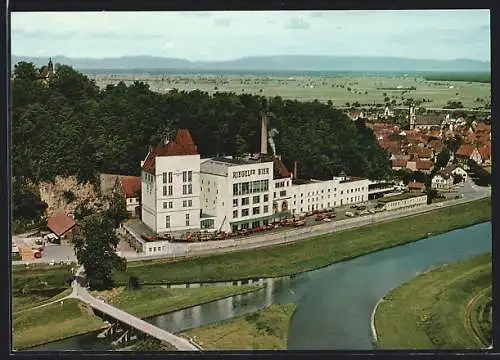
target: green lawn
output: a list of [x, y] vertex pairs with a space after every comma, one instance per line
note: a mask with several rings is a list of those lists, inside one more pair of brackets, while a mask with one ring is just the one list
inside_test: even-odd
[[182, 288], [163, 288], [160, 286], [144, 286], [137, 290], [128, 290], [122, 287], [111, 291], [116, 293], [109, 297], [109, 303], [129, 313], [142, 318], [148, 317], [178, 310], [231, 296], [253, 291], [260, 289], [263, 286], [247, 285], [245, 286], [203, 287], [186, 289]]
[[287, 346], [287, 338], [290, 320], [296, 308], [295, 303], [280, 305], [273, 305], [263, 310], [244, 316], [228, 320], [217, 324], [205, 326], [200, 328], [187, 331], [181, 334], [195, 340], [203, 349], [211, 350], [284, 350]]
[[446, 208], [415, 216], [344, 231], [308, 239], [292, 244], [207, 256], [175, 262], [158, 260], [129, 263], [125, 274], [116, 274], [115, 279], [121, 283], [126, 283], [130, 276], [136, 275], [142, 283], [159, 283], [228, 280], [283, 276], [307, 271], [326, 266], [332, 263], [425, 238], [429, 232], [435, 234], [491, 220], [491, 199], [484, 199], [469, 203]]
[[68, 299], [63, 301], [63, 306], [57, 303], [38, 309], [29, 310], [13, 314], [13, 348], [17, 349], [21, 349], [34, 346], [48, 342], [84, 333], [101, 328], [104, 324], [99, 318], [90, 316], [86, 313], [85, 306], [75, 299]]
[[12, 297], [12, 309], [14, 313], [27, 310], [31, 308], [43, 305], [59, 299], [71, 294], [72, 289], [70, 288], [61, 291], [60, 290], [48, 291], [46, 293], [39, 295], [15, 296]]
[[[74, 299], [65, 299], [62, 306], [57, 303], [37, 309], [21, 311], [13, 314], [13, 338], [14, 348], [21, 349], [89, 332], [103, 327], [104, 323], [100, 318], [88, 315], [85, 305]], [[99, 295], [107, 298], [111, 304], [125, 311], [142, 318], [165, 313], [235, 295], [257, 290], [259, 286], [223, 287], [205, 287], [185, 289], [165, 289], [158, 286], [145, 286], [135, 291], [129, 291], [122, 288], [116, 288], [112, 290], [99, 293]]]
[[[491, 304], [491, 291], [489, 301], [487, 296], [474, 302], [476, 298], [486, 293], [492, 284], [492, 257], [490, 252], [472, 259], [447, 265], [420, 275], [387, 294], [379, 306], [375, 315], [375, 323], [378, 339], [377, 347], [381, 349], [475, 349], [486, 346], [474, 334], [472, 330], [470, 319], [481, 312], [482, 305]], [[491, 313], [487, 310], [487, 314], [481, 315], [481, 319], [488, 318], [491, 335]], [[488, 337], [488, 322], [483, 321], [484, 334]], [[475, 304], [479, 306], [470, 306]]]
[[[212, 94], [216, 92], [233, 92], [237, 94], [254, 94], [269, 97], [280, 96], [284, 99], [307, 101], [317, 100], [323, 102], [330, 100], [337, 106], [345, 106], [347, 102], [351, 104], [356, 101], [362, 104], [385, 104], [384, 100], [385, 94], [392, 100], [401, 103], [404, 89], [385, 90], [382, 88], [396, 88], [400, 86], [407, 88], [413, 87], [417, 89], [408, 91], [404, 96], [420, 99], [424, 98], [434, 100], [421, 105], [426, 108], [440, 108], [446, 105], [447, 101], [461, 101], [465, 107], [477, 107], [491, 102], [491, 83], [456, 81], [426, 81], [422, 78], [395, 76], [329, 76], [321, 77], [305, 76], [285, 77], [275, 76], [271, 78], [252, 76], [223, 76], [216, 80], [212, 77], [193, 75], [185, 75], [161, 76], [134, 74], [129, 76], [122, 74], [111, 79], [104, 76], [97, 76], [97, 84], [102, 87], [123, 80], [128, 86], [136, 80], [147, 82], [153, 91], [163, 92], [175, 88], [181, 91], [190, 91], [197, 89]], [[482, 98], [485, 102], [476, 102], [477, 98]]]
[[47, 264], [32, 264], [27, 268], [23, 265], [13, 266], [12, 274], [13, 286], [13, 292], [15, 296], [48, 291], [62, 290], [70, 286], [69, 280], [73, 274], [71, 273], [72, 266], [64, 265], [55, 265], [51, 266]]

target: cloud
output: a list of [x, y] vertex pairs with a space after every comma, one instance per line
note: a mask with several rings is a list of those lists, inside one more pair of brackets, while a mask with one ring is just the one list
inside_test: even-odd
[[229, 26], [231, 23], [231, 19], [227, 18], [218, 18], [214, 20], [214, 24], [218, 26]]
[[289, 22], [285, 24], [285, 28], [290, 29], [309, 29], [310, 27], [310, 23], [307, 22], [300, 18], [292, 18]]

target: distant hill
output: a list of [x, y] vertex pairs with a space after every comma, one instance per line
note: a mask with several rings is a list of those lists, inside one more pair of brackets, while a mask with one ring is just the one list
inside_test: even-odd
[[[271, 56], [245, 57], [228, 61], [194, 62], [184, 59], [147, 56], [128, 56], [96, 59], [92, 58], [70, 58], [62, 56], [54, 56], [52, 59], [54, 63], [66, 64], [80, 70], [91, 70], [95, 69], [108, 70], [146, 69], [165, 70], [229, 70], [278, 71], [387, 71], [391, 72], [412, 71], [480, 72], [490, 72], [491, 66], [490, 62], [467, 59], [446, 60], [416, 59], [392, 57], [326, 56], [294, 55], [284, 55], [282, 56]], [[12, 55], [12, 66], [19, 61], [27, 61], [32, 62], [39, 66], [45, 65], [49, 59], [45, 57], [29, 57]]]

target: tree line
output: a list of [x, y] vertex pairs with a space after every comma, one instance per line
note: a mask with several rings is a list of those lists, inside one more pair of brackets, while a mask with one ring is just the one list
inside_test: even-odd
[[69, 66], [57, 65], [56, 76], [46, 85], [38, 80], [38, 71], [32, 63], [21, 62], [15, 65], [12, 83], [12, 107], [13, 176], [34, 181], [52, 180], [58, 175], [76, 175], [80, 181], [95, 181], [99, 172], [140, 175], [140, 164], [151, 147], [161, 142], [166, 134], [174, 134], [178, 128], [189, 128], [202, 156], [210, 156], [257, 152], [260, 147], [260, 116], [266, 113], [271, 126], [280, 130], [275, 139], [276, 147], [286, 165], [291, 168], [296, 159], [300, 164], [301, 176], [321, 179], [328, 178], [342, 171], [357, 176], [383, 178], [390, 173], [389, 161], [386, 153], [379, 147], [371, 130], [365, 127], [363, 121], [353, 122], [339, 110], [318, 101], [304, 102], [246, 94], [222, 93], [209, 94], [198, 90], [188, 92], [174, 90], [166, 94], [154, 93], [146, 83], [135, 82], [128, 87], [122, 82], [100, 90], [93, 81]]

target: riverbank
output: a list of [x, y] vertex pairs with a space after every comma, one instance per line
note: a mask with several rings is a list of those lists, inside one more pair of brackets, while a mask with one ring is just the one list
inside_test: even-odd
[[192, 339], [205, 350], [285, 350], [287, 346], [287, 337], [291, 318], [296, 308], [296, 304], [290, 302], [289, 304], [273, 305], [267, 308], [248, 315], [232, 319], [216, 324], [206, 326], [181, 333], [184, 336]]
[[[388, 293], [379, 305], [375, 314], [375, 326], [378, 340], [375, 346], [380, 349], [475, 349], [487, 347], [491, 341], [491, 313], [492, 257], [490, 252], [469, 260], [443, 266], [424, 273]], [[484, 340], [474, 335], [478, 328]], [[489, 319], [489, 329], [486, 328]], [[489, 290], [490, 299], [487, 295]]]
[[277, 277], [297, 274], [327, 266], [333, 263], [343, 261], [378, 251], [416, 241], [425, 238], [430, 234], [435, 235], [491, 220], [491, 199], [488, 198], [408, 217], [306, 239], [294, 243], [222, 254], [209, 255], [181, 261], [165, 260], [154, 260], [129, 263], [125, 274], [115, 274], [116, 281], [123, 284], [132, 276], [137, 276], [140, 282], [149, 284], [215, 281], [227, 281], [268, 277]]
[[[75, 299], [66, 299], [61, 306], [60, 302], [36, 309], [29, 309], [13, 314], [13, 348], [18, 350], [25, 349], [46, 343], [102, 329], [106, 326], [100, 318], [90, 315], [85, 305]], [[129, 313], [142, 318], [158, 315], [190, 307], [236, 295], [258, 290], [261, 286], [246, 285], [238, 287], [205, 287], [186, 289], [169, 289], [158, 286], [145, 286], [137, 290], [127, 290], [123, 288], [116, 288], [112, 290], [99, 293], [99, 296], [106, 298], [109, 303]]]

